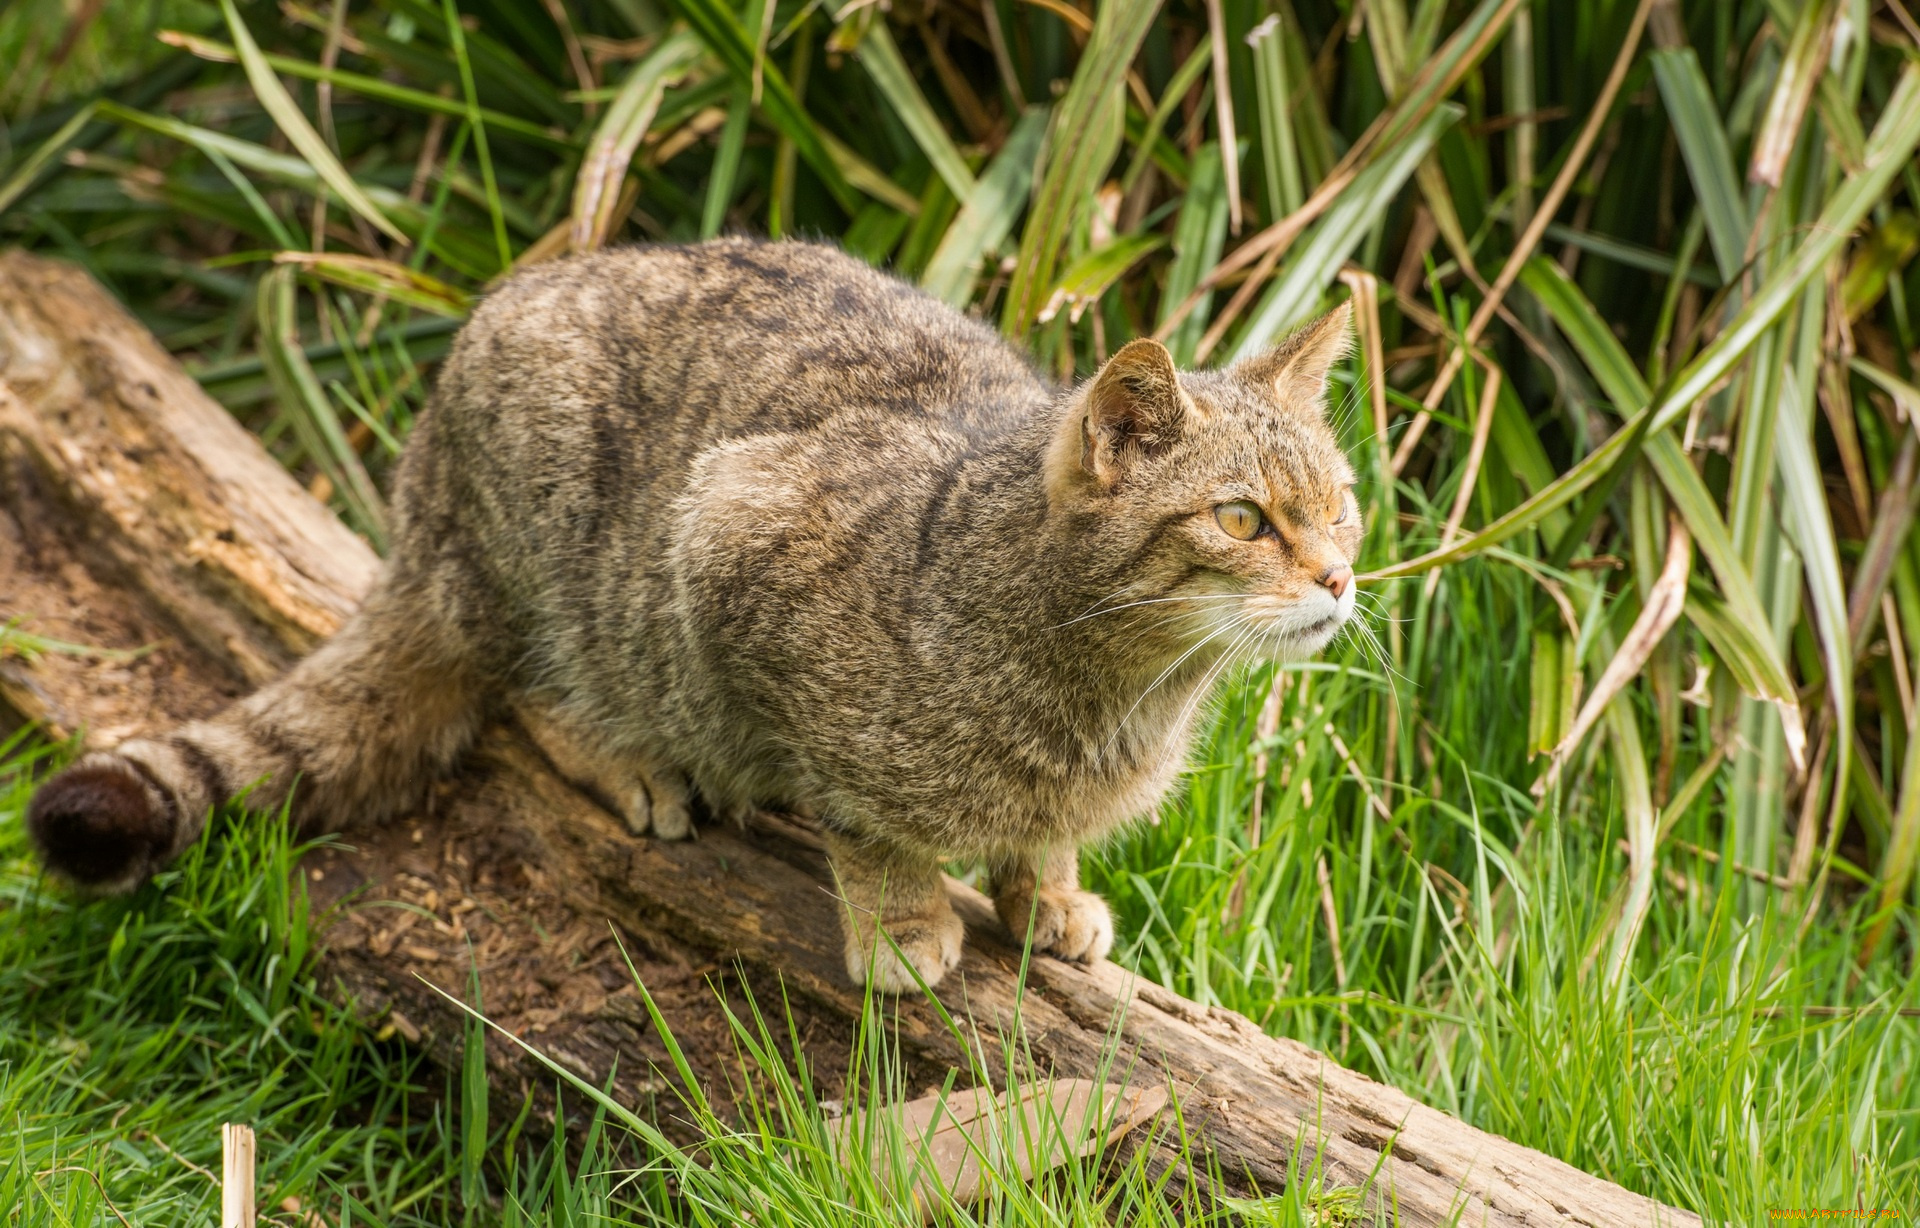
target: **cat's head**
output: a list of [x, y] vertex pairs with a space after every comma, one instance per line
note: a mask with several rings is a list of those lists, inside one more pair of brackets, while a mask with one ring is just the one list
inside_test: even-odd
[[1178, 372], [1167, 349], [1151, 339], [1129, 342], [1072, 396], [1048, 457], [1049, 500], [1064, 514], [1102, 586], [1116, 589], [1086, 613], [1107, 623], [1107, 614], [1176, 646], [1204, 643], [1213, 651], [1244, 657], [1302, 658], [1324, 647], [1353, 613], [1355, 601], [1353, 570], [1363, 533], [1351, 466], [1326, 418], [1328, 370], [1349, 350], [1350, 310], [1344, 305], [1295, 332], [1272, 350], [1217, 371]]

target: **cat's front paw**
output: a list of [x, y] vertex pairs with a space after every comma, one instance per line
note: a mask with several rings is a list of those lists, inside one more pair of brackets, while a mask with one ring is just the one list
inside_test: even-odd
[[629, 829], [636, 835], [651, 834], [661, 840], [685, 840], [693, 834], [690, 791], [684, 778], [673, 772], [634, 770], [632, 784], [628, 787], [625, 815]]
[[692, 836], [692, 819], [690, 807], [684, 798], [651, 796], [643, 787], [634, 789], [625, 808], [625, 816], [629, 830], [637, 835], [651, 835], [664, 840], [683, 840]]
[[866, 924], [848, 928], [846, 951], [847, 969], [854, 984], [870, 984], [879, 991], [895, 993], [917, 990], [922, 983], [929, 987], [937, 984], [959, 962], [964, 942], [964, 924], [944, 898], [930, 915], [888, 919], [884, 924], [884, 933], [877, 936]]
[[1090, 963], [1105, 959], [1113, 944], [1113, 924], [1109, 908], [1097, 894], [1075, 888], [1043, 888], [1029, 896], [1006, 896], [996, 900], [996, 909], [1017, 940], [1024, 941], [1031, 931], [1032, 946], [1037, 952], [1076, 962]]

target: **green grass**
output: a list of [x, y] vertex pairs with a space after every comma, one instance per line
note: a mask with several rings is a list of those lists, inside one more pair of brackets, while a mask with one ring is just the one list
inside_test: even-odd
[[[1771, 1206], [1889, 1205], [1912, 1213], [1915, 1169], [1910, 1061], [1917, 1025], [1884, 1008], [1918, 1001], [1911, 976], [1883, 966], [1851, 990], [1845, 927], [1820, 926], [1798, 945], [1768, 917], [1742, 925], [1725, 905], [1657, 910], [1661, 955], [1646, 959], [1617, 1001], [1596, 996], [1576, 973], [1598, 921], [1589, 888], [1613, 869], [1591, 840], [1567, 839], [1552, 871], [1527, 885], [1554, 898], [1518, 912], [1510, 958], [1488, 962], [1468, 948], [1430, 990], [1406, 992], [1400, 949], [1361, 938], [1414, 928], [1432, 900], [1399, 884], [1375, 884], [1372, 908], [1341, 913], [1352, 961], [1345, 993], [1329, 983], [1309, 811], [1279, 809], [1243, 924], [1209, 927], [1243, 858], [1239, 839], [1205, 812], [1228, 769], [1203, 777], [1193, 802], [1103, 863], [1110, 891], [1139, 938], [1141, 963], [1188, 992], [1267, 1015], [1267, 1022], [1476, 1123], [1726, 1222], [1751, 1222]], [[308, 980], [303, 960], [309, 922], [283, 825], [265, 823], [196, 849], [133, 900], [80, 907], [45, 888], [26, 859], [18, 821], [31, 754], [13, 761], [0, 818], [0, 970], [0, 1104], [15, 1127], [0, 1162], [0, 1195], [35, 1224], [102, 1222], [105, 1198], [134, 1222], [182, 1222], [217, 1205], [215, 1187], [192, 1166], [217, 1170], [219, 1121], [255, 1122], [273, 1202], [286, 1198], [367, 1224], [451, 1223], [476, 1103], [340, 1017]], [[803, 1222], [851, 1222], [848, 1210], [887, 1217], [892, 1191], [834, 1156], [820, 1105], [753, 1018], [736, 1031], [769, 1088], [728, 1122], [695, 1105], [694, 1117], [712, 1136], [701, 1166], [663, 1140], [611, 1117], [569, 1164], [554, 1164], [550, 1147], [493, 1134], [482, 1223], [590, 1223], [592, 1214], [704, 1224], [770, 1201]], [[1054, 1223], [1046, 1204], [1072, 1208], [1071, 1222], [1172, 1222], [1178, 1208], [1138, 1162], [1080, 1165], [1036, 1197], [1010, 1183], [981, 1218], [992, 1223]], [[1263, 1210], [1275, 1224], [1306, 1222], [1299, 1191]], [[885, 1048], [868, 1032], [854, 1057], [885, 1075]], [[1336, 891], [1352, 891], [1353, 858], [1334, 857]], [[636, 1146], [652, 1160], [630, 1172]], [[683, 1178], [674, 1198], [660, 1179]]]
[[[13, 0], [0, 14], [0, 177], [0, 237], [89, 267], [285, 462], [374, 543], [383, 539], [385, 479], [467, 304], [506, 268], [585, 241], [690, 240], [725, 229], [828, 237], [992, 322], [1062, 378], [1086, 374], [1130, 337], [1159, 333], [1186, 363], [1244, 355], [1356, 287], [1379, 301], [1337, 407], [1369, 509], [1364, 623], [1321, 664], [1230, 679], [1185, 793], [1094, 861], [1134, 965], [1472, 1122], [1719, 1221], [1760, 1222], [1770, 1208], [1885, 1206], [1920, 1215], [1919, 742], [1913, 722], [1920, 573], [1909, 493], [1920, 280], [1920, 74], [1904, 9], [1849, 0], [1736, 0], [1647, 7], [1624, 0], [1222, 0], [1218, 67], [1205, 5], [1106, 0], [1079, 22], [1027, 0], [840, 7], [776, 0], [564, 0], [564, 25], [543, 0], [347, 0], [310, 6], [126, 0], [85, 21], [54, 0]], [[605, 1149], [557, 1162], [549, 1139], [474, 1120], [482, 1096], [369, 1041], [304, 985], [298, 900], [262, 894], [291, 856], [283, 842], [231, 841], [125, 904], [82, 905], [39, 887], [21, 849], [17, 766], [0, 824], [9, 893], [0, 909], [0, 1100], [25, 1127], [6, 1169], [31, 1225], [99, 1220], [91, 1179], [52, 1170], [109, 1155], [108, 1193], [135, 1222], [166, 1222], [206, 1184], [148, 1140], [207, 1164], [220, 1116], [245, 1111], [268, 1133], [262, 1155], [334, 1222], [583, 1222], [570, 1208], [624, 1204], [630, 1217], [848, 1219], [879, 1192], [837, 1185], [804, 1084], [713, 1130], [715, 1164], [675, 1203], [649, 1192], [675, 1153], [641, 1142], [654, 1175], [628, 1182]], [[1146, 1218], [1169, 1211], [1143, 1172], [1083, 1167], [1050, 1199], [1059, 1219]], [[1049, 1223], [1040, 1202], [1010, 1190], [985, 1218]], [[1338, 1198], [1295, 1194], [1281, 1221], [1335, 1220]], [[582, 175], [583, 152], [600, 136], [633, 155]]]
[[[1654, 907], [1647, 943], [1618, 991], [1599, 990], [1581, 964], [1607, 931], [1604, 897], [1619, 868], [1605, 823], [1548, 822], [1532, 859], [1512, 852], [1517, 805], [1404, 828], [1423, 843], [1406, 856], [1383, 820], [1370, 836], [1328, 830], [1339, 803], [1302, 804], [1355, 791], [1326, 736], [1309, 734], [1299, 769], [1265, 800], [1266, 839], [1246, 848], [1247, 726], [1265, 677], [1231, 691], [1209, 765], [1197, 770], [1188, 801], [1099, 860], [1096, 878], [1116, 905], [1142, 971], [1204, 1000], [1227, 1004], [1464, 1119], [1725, 1223], [1755, 1222], [1769, 1207], [1867, 1205], [1914, 1212], [1920, 1167], [1912, 1064], [1920, 1023], [1895, 1011], [1920, 1005], [1915, 976], [1884, 956], [1858, 974], [1849, 955], [1856, 916], [1822, 921], [1798, 941], [1774, 911], [1743, 919], [1705, 872]], [[218, 1207], [215, 1187], [192, 1166], [218, 1171], [218, 1122], [251, 1121], [261, 1132], [262, 1181], [336, 1223], [407, 1225], [465, 1222], [463, 1194], [484, 1223], [725, 1222], [740, 1210], [775, 1208], [790, 1223], [901, 1222], [893, 1190], [837, 1157], [803, 1065], [796, 1074], [758, 1018], [734, 1019], [740, 1050], [764, 1078], [736, 1120], [686, 1106], [710, 1139], [698, 1158], [604, 1108], [586, 1146], [560, 1164], [541, 1128], [484, 1114], [485, 1099], [345, 1020], [312, 983], [306, 959], [311, 924], [284, 824], [258, 820], [201, 845], [131, 900], [79, 905], [38, 879], [18, 823], [38, 749], [11, 758], [0, 793], [0, 1105], [14, 1127], [0, 1156], [0, 1196], [35, 1226], [106, 1222], [105, 1198], [135, 1223], [180, 1223]], [[1008, 1182], [979, 1216], [1001, 1224], [1190, 1222], [1190, 1213], [1134, 1159], [1076, 1165], [1037, 1193]], [[1476, 849], [1488, 868], [1451, 896], [1416, 870], [1450, 843]], [[1311, 1181], [1259, 1210], [1258, 1223], [1315, 1223]], [[1341, 932], [1345, 986], [1334, 972], [1317, 867], [1323, 857]], [[884, 1040], [869, 1028], [848, 1058], [891, 1086]], [[1474, 915], [1503, 916], [1509, 940], [1496, 956], [1471, 934]], [[1307, 702], [1333, 705], [1355, 674], [1323, 673]], [[1250, 887], [1237, 914], [1227, 903], [1242, 874]], [[567, 1088], [575, 1105], [593, 1106], [592, 1089]]]
[[344, 1187], [381, 1223], [439, 1223], [451, 1194], [443, 1174], [448, 1141], [439, 1077], [396, 1048], [376, 1043], [316, 989], [309, 965], [310, 918], [284, 823], [250, 826], [246, 839], [199, 845], [140, 892], [125, 900], [84, 904], [48, 887], [28, 856], [20, 820], [34, 767], [49, 751], [28, 745], [8, 761], [0, 792], [0, 1062], [0, 1199], [17, 1223], [57, 1225], [109, 1222], [115, 1208], [133, 1223], [188, 1223], [217, 1216], [221, 1121], [254, 1123], [271, 1204], [293, 1197], [310, 1204]]
[[[0, 1199], [14, 1224], [191, 1223], [219, 1213], [220, 1122], [249, 1122], [258, 1130], [264, 1208], [299, 1221], [310, 1212], [338, 1225], [734, 1223], [742, 1210], [783, 1208], [787, 1222], [844, 1223], [854, 1216], [898, 1220], [907, 1187], [876, 1167], [846, 1163], [847, 1145], [888, 1160], [892, 1173], [911, 1174], [910, 1137], [876, 1117], [845, 1143], [835, 1141], [841, 1112], [821, 1104], [801, 1054], [783, 1054], [764, 1015], [729, 1016], [739, 1054], [761, 1077], [743, 1086], [739, 1112], [722, 1119], [706, 1102], [689, 1068], [680, 1072], [697, 1094], [680, 1107], [704, 1141], [687, 1149], [556, 1066], [556, 1093], [589, 1116], [569, 1155], [522, 1114], [503, 1122], [492, 1112], [478, 1048], [480, 1018], [469, 1027], [467, 1067], [455, 1083], [359, 1026], [313, 982], [309, 944], [315, 929], [287, 823], [270, 815], [237, 815], [130, 899], [82, 904], [48, 887], [30, 860], [20, 820], [36, 768], [62, 755], [22, 734], [8, 742], [0, 782], [0, 1025], [0, 1112], [11, 1126], [0, 1149]], [[1052, 1207], [1070, 1207], [1069, 1222], [1167, 1224], [1196, 1221], [1141, 1148], [1122, 1156], [1101, 1145], [1036, 1188], [999, 1174], [986, 1181], [985, 1215], [998, 1224], [1060, 1223]], [[905, 1092], [877, 1003], [847, 1058], [865, 1095], [895, 1098]], [[1200, 1218], [1279, 1225], [1305, 1225], [1327, 1190], [1308, 1160], [1299, 1186], [1264, 1203], [1214, 1208]], [[993, 1134], [1004, 1154], [1059, 1152], [1089, 1139], [1046, 1116], [1031, 1131], [1006, 1118]], [[1150, 1128], [1178, 1138], [1178, 1111]], [[955, 1073], [964, 1085], [987, 1081], [987, 1069]], [[1209, 1161], [1179, 1149], [1203, 1173]], [[1012, 1070], [1013, 1052], [992, 1059]]]

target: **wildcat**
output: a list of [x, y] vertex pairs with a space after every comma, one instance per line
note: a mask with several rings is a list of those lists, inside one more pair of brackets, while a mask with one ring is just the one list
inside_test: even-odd
[[848, 973], [888, 991], [937, 980], [958, 961], [964, 933], [940, 877], [942, 857], [985, 858], [999, 916], [1040, 950], [1077, 961], [1104, 958], [1113, 936], [1106, 904], [1078, 886], [1077, 849], [1156, 807], [1184, 762], [1208, 688], [1236, 660], [1317, 652], [1351, 615], [1361, 526], [1350, 467], [1324, 420], [1326, 373], [1349, 345], [1344, 306], [1261, 355], [1216, 372], [1179, 373], [1158, 342], [1134, 340], [1077, 389], [1055, 390], [989, 328], [829, 247], [733, 240], [587, 254], [522, 271], [486, 297], [459, 335], [397, 469], [392, 558], [364, 605], [334, 637], [282, 678], [210, 719], [85, 756], [37, 791], [28, 827], [48, 867], [94, 890], [131, 889], [199, 836], [209, 808], [262, 778], [251, 802], [273, 805], [298, 777], [297, 813], [315, 826], [374, 821], [410, 805], [492, 716], [516, 715], [562, 770], [622, 813], [635, 833], [688, 837], [696, 798], [721, 816], [764, 805], [813, 816], [823, 827], [842, 899]]

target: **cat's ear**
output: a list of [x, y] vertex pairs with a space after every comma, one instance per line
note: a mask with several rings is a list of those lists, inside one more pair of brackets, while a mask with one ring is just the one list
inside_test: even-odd
[[1184, 435], [1198, 411], [1180, 384], [1170, 352], [1159, 342], [1145, 337], [1129, 342], [1108, 360], [1080, 397], [1076, 427], [1080, 468], [1103, 483], [1113, 483], [1132, 460], [1164, 451]]
[[1328, 377], [1333, 365], [1349, 353], [1352, 343], [1351, 303], [1346, 302], [1294, 332], [1274, 348], [1236, 363], [1229, 371], [1234, 376], [1276, 397], [1283, 406], [1309, 408], [1315, 413], [1324, 412]]

